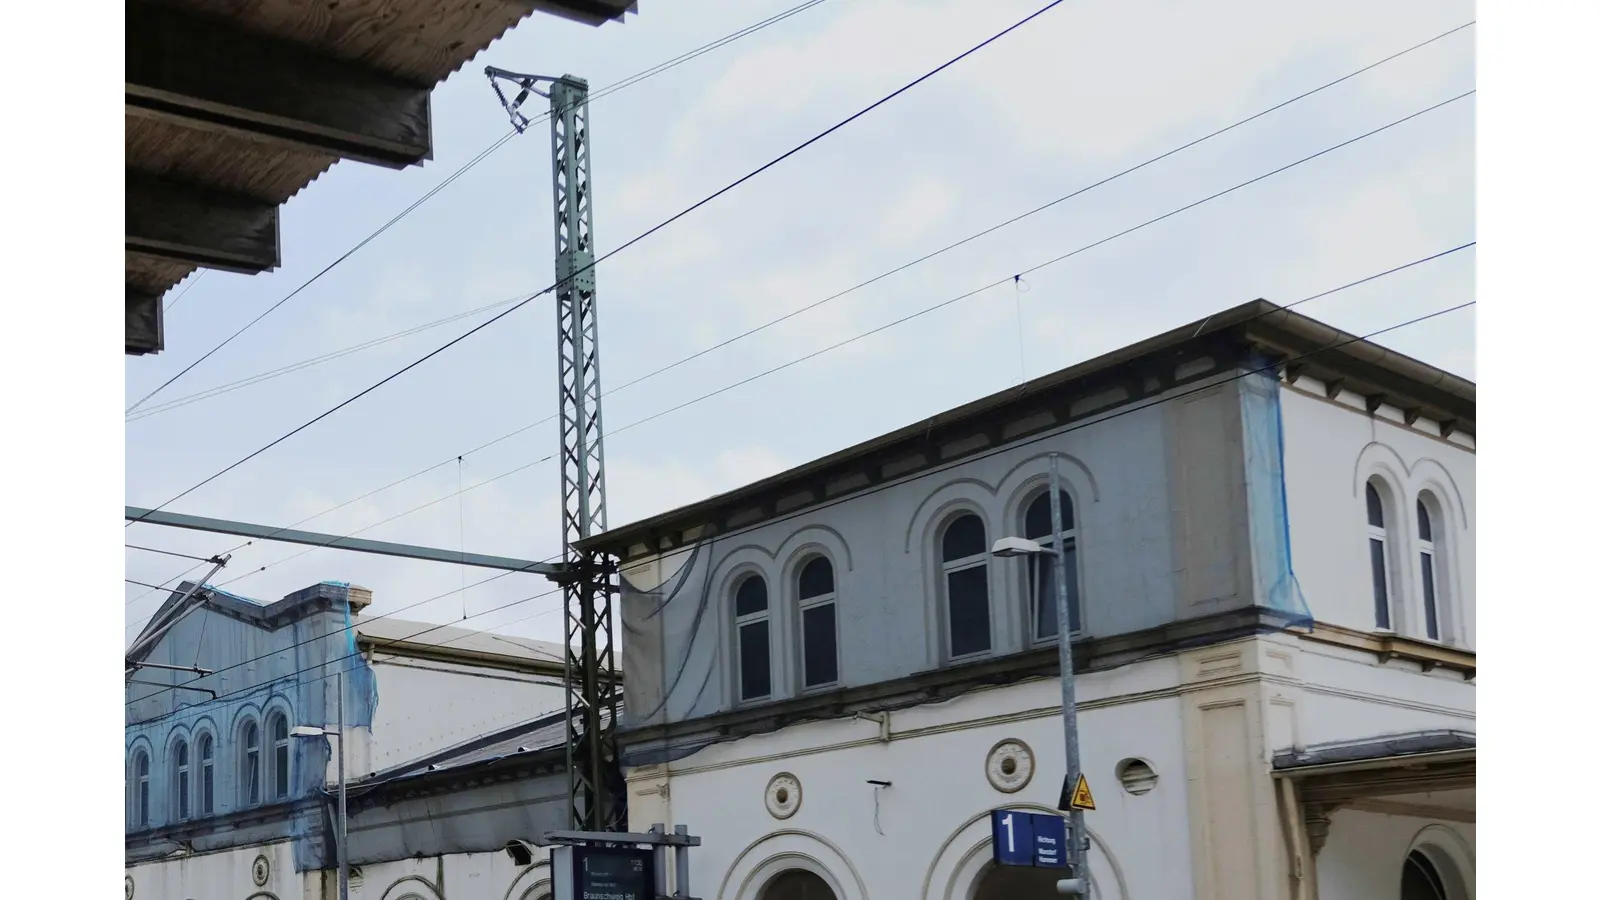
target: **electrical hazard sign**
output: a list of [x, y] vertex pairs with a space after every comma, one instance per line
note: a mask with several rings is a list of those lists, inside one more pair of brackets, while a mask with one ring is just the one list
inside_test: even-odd
[[1080, 773], [1074, 785], [1069, 781], [1064, 781], [1061, 797], [1057, 808], [1063, 810], [1095, 810], [1096, 806], [1086, 778]]

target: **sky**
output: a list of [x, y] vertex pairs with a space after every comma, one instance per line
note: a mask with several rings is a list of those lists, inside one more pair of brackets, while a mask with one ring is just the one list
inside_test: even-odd
[[[1297, 4], [1255, 0], [1071, 0], [596, 267], [611, 527], [762, 478], [993, 392], [1258, 297], [1286, 304], [1475, 240], [1475, 98], [1470, 96], [1010, 282], [1013, 275], [1476, 88], [1472, 27], [1103, 186], [635, 385], [633, 380], [1472, 20], [1472, 2]], [[494, 152], [386, 232], [143, 405], [126, 423], [126, 502], [155, 507], [505, 308], [501, 305], [312, 365], [295, 365], [542, 289], [554, 278], [548, 125], [539, 124]], [[547, 295], [168, 507], [171, 511], [282, 526], [364, 537], [538, 560], [559, 554], [558, 430], [549, 420], [472, 454], [468, 451], [552, 416], [556, 409], [555, 314]], [[1043, 6], [1043, 0], [830, 0], [591, 104], [594, 234], [603, 254]], [[302, 284], [510, 130], [482, 67], [583, 76], [597, 90], [796, 5], [800, 0], [640, 0], [638, 14], [597, 29], [535, 14], [441, 85], [433, 95], [434, 159], [404, 172], [341, 162], [282, 208], [282, 267], [255, 277], [209, 271], [169, 292], [165, 353], [126, 359], [127, 403], [132, 404]], [[560, 640], [559, 596], [539, 577], [261, 542], [237, 550], [210, 583], [267, 602], [321, 580], [348, 581], [374, 590], [373, 614]], [[1298, 312], [1363, 335], [1476, 298], [1472, 249], [1298, 306]], [[1470, 379], [1476, 376], [1473, 308], [1386, 333], [1377, 342]], [[241, 539], [134, 524], [126, 543], [203, 557], [233, 549]], [[997, 281], [994, 287], [659, 417], [663, 411]], [[192, 561], [130, 548], [126, 578], [160, 585]], [[166, 595], [128, 585], [128, 640]], [[289, 367], [293, 370], [207, 396], [207, 392]]]

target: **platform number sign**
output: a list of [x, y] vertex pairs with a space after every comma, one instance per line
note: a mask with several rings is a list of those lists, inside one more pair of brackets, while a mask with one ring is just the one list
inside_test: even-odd
[[991, 827], [994, 852], [993, 858], [996, 865], [1056, 868], [1066, 867], [1066, 822], [1060, 815], [1001, 809], [991, 811]]
[[555, 848], [552, 854], [554, 900], [658, 900], [652, 850], [627, 847], [564, 846]]

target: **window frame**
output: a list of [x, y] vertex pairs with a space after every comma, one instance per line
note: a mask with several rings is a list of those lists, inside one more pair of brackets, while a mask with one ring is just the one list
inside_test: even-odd
[[[839, 634], [838, 595], [838, 567], [827, 554], [814, 552], [805, 555], [793, 570], [792, 584], [795, 593], [796, 625], [796, 645], [798, 652], [798, 689], [803, 693], [827, 691], [839, 687], [843, 682]], [[834, 678], [830, 681], [813, 684], [809, 683], [806, 661], [806, 612], [826, 605], [832, 605]], [[818, 560], [825, 562], [829, 567], [832, 590], [809, 597], [803, 596], [800, 585], [803, 573]]]
[[[1368, 581], [1372, 596], [1372, 610], [1375, 631], [1393, 632], [1396, 616], [1397, 599], [1393, 565], [1391, 561], [1392, 545], [1388, 524], [1391, 520], [1389, 497], [1392, 493], [1385, 482], [1377, 476], [1371, 476], [1364, 483], [1362, 510], [1368, 562]], [[1376, 503], [1378, 523], [1372, 522], [1374, 499]]]
[[142, 829], [151, 827], [152, 818], [150, 782], [153, 755], [149, 747], [141, 745], [134, 749], [130, 763], [130, 819], [134, 829]]
[[1427, 640], [1442, 643], [1445, 632], [1444, 610], [1447, 594], [1443, 578], [1442, 554], [1448, 551], [1447, 542], [1441, 538], [1440, 521], [1443, 517], [1443, 506], [1430, 491], [1425, 489], [1419, 492], [1415, 502], [1418, 576], [1422, 636]]
[[[260, 805], [265, 795], [263, 754], [261, 745], [263, 733], [259, 721], [253, 715], [244, 717], [236, 731], [239, 737], [238, 755], [239, 767], [238, 791], [240, 808], [248, 808]], [[254, 747], [251, 745], [250, 736], [253, 729], [255, 737]], [[253, 763], [255, 776], [253, 784], [250, 776]]]
[[[728, 598], [732, 619], [733, 695], [737, 704], [768, 702], [777, 696], [777, 659], [773, 652], [775, 624], [771, 588], [764, 574], [758, 571], [748, 570], [736, 574], [732, 580]], [[766, 623], [767, 662], [768, 666], [767, 693], [760, 696], [744, 696], [744, 626]], [[738, 610], [738, 596], [750, 581], [761, 581], [765, 596], [765, 606], [758, 612], [740, 614]]]
[[193, 762], [190, 747], [190, 741], [186, 735], [180, 735], [173, 740], [170, 751], [172, 758], [171, 769], [173, 779], [170, 788], [172, 795], [172, 812], [173, 820], [179, 822], [187, 821], [193, 817], [193, 795], [190, 777]]
[[[1082, 537], [1078, 514], [1079, 503], [1065, 483], [1059, 489], [1063, 504], [1062, 545], [1074, 553], [1073, 570], [1067, 574], [1076, 589], [1074, 596], [1070, 597], [1069, 615], [1076, 613], [1076, 626], [1069, 621], [1069, 635], [1080, 639], [1085, 633], [1086, 608], [1082, 560]], [[1055, 555], [1049, 552], [1026, 558], [1023, 568], [1023, 585], [1026, 647], [1035, 648], [1054, 646], [1059, 639], [1061, 623], [1057, 622], [1057, 634], [1040, 637], [1038, 630], [1043, 579], [1037, 567], [1055, 565]], [[1018, 533], [1048, 550], [1055, 548], [1053, 534], [1035, 537], [1028, 534], [1028, 514], [1036, 502], [1049, 503], [1050, 486], [1046, 483], [1028, 492], [1017, 509]]]
[[193, 740], [194, 748], [194, 768], [197, 784], [193, 799], [196, 819], [216, 814], [215, 800], [216, 796], [216, 742], [214, 734], [209, 730], [197, 730]]
[[[271, 755], [270, 777], [263, 777], [270, 789], [264, 793], [264, 802], [277, 802], [289, 800], [292, 792], [293, 763], [292, 740], [289, 734], [288, 714], [281, 709], [269, 712], [265, 718], [265, 726], [262, 733], [264, 751], [270, 747]], [[280, 726], [284, 735], [280, 738], [276, 736], [275, 729]], [[280, 752], [283, 758], [282, 769], [280, 774], [279, 759]]]
[[[934, 550], [939, 576], [938, 591], [942, 629], [942, 654], [948, 662], [962, 662], [986, 657], [995, 653], [994, 600], [991, 579], [988, 524], [978, 511], [964, 506], [948, 513], [935, 531]], [[955, 574], [980, 569], [983, 574], [983, 617], [986, 624], [986, 640], [983, 648], [959, 654], [955, 652], [954, 619], [952, 613], [951, 579]], [[977, 521], [982, 536], [977, 553], [954, 559], [946, 558], [945, 541], [951, 529], [959, 522], [969, 517]]]

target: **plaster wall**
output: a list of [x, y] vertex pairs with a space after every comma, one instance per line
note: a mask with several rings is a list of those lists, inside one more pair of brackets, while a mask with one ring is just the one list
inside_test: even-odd
[[389, 768], [562, 708], [565, 693], [558, 679], [493, 669], [379, 656], [372, 663], [380, 700], [373, 717], [371, 749], [363, 773]]
[[1317, 620], [1369, 632], [1375, 627], [1373, 578], [1368, 553], [1365, 484], [1375, 477], [1383, 489], [1394, 630], [1407, 636], [1424, 637], [1417, 535], [1417, 499], [1425, 492], [1435, 505], [1431, 518], [1438, 550], [1435, 564], [1443, 643], [1468, 649], [1475, 648], [1475, 452], [1470, 437], [1441, 438], [1438, 424], [1420, 419], [1408, 428], [1400, 411], [1383, 405], [1374, 416], [1367, 413], [1362, 398], [1345, 395], [1329, 401], [1321, 385], [1304, 378], [1281, 392], [1285, 439], [1285, 474], [1294, 567], [1310, 608]]
[[1318, 900], [1399, 900], [1402, 868], [1408, 852], [1420, 848], [1435, 865], [1453, 895], [1451, 899], [1471, 900], [1475, 895], [1475, 824], [1341, 809], [1333, 814], [1327, 842], [1316, 859]]
[[[754, 900], [767, 880], [787, 867], [813, 868], [831, 884], [841, 900], [888, 897], [970, 898], [991, 859], [989, 811], [999, 807], [1054, 811], [1064, 774], [1064, 748], [1057, 682], [1046, 680], [998, 688], [890, 714], [888, 742], [882, 742], [878, 722], [835, 719], [712, 747], [676, 763], [636, 770], [630, 776], [631, 827], [683, 823], [705, 841], [691, 853], [691, 887], [696, 895], [719, 900]], [[1099, 898], [1157, 897], [1181, 900], [1195, 896], [1190, 882], [1186, 768], [1175, 659], [1163, 659], [1081, 678], [1082, 760], [1099, 808], [1087, 816], [1093, 842], [1091, 862]], [[1031, 749], [1035, 767], [1027, 786], [1009, 795], [992, 786], [985, 771], [988, 754], [1002, 740], [1020, 740]], [[779, 773], [790, 773], [802, 784], [800, 808], [788, 819], [775, 818], [766, 808], [766, 785]], [[1148, 761], [1159, 777], [1153, 789], [1138, 797], [1124, 790], [1117, 779], [1117, 763], [1130, 757]], [[888, 788], [875, 788], [868, 779], [891, 782]]]

